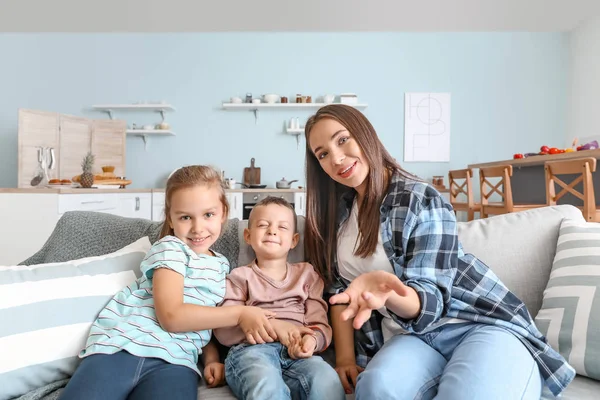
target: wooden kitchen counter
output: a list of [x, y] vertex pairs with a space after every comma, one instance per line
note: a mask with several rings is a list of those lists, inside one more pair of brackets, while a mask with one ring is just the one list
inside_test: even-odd
[[542, 165], [547, 161], [569, 160], [573, 159], [590, 157], [600, 159], [600, 149], [595, 149], [593, 150], [587, 150], [570, 152], [551, 155], [542, 155], [532, 156], [521, 159], [513, 159], [507, 160], [473, 164], [468, 165], [469, 168], [484, 168], [505, 165], [511, 165], [514, 167]]
[[[278, 192], [285, 193], [300, 193], [305, 192], [305, 188], [299, 189], [300, 188], [284, 189], [279, 189], [270, 187], [272, 188], [256, 189], [243, 188], [229, 189], [224, 190], [228, 193], [271, 193], [275, 192], [280, 193]], [[164, 192], [166, 188], [161, 188], [159, 189], [152, 189], [153, 192]]]

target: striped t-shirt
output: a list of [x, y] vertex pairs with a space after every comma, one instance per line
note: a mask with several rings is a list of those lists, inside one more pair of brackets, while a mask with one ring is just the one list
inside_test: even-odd
[[225, 278], [229, 270], [228, 260], [222, 255], [215, 253], [217, 256], [198, 255], [179, 239], [173, 236], [166, 236], [158, 241], [152, 246], [141, 265], [142, 276], [114, 296], [100, 313], [93, 324], [85, 347], [80, 354], [81, 358], [94, 354], [111, 354], [124, 350], [136, 356], [159, 358], [173, 364], [186, 366], [201, 374], [197, 367], [198, 359], [203, 347], [208, 344], [211, 337], [211, 330], [207, 330], [182, 333], [171, 333], [162, 329], [156, 316], [152, 291], [152, 275], [157, 268], [168, 268], [184, 276], [184, 303], [208, 306], [215, 306], [222, 301], [225, 294]]

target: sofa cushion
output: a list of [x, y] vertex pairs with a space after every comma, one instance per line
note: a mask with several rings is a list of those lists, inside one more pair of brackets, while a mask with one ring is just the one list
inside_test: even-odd
[[61, 379], [71, 376], [79, 363], [78, 354], [85, 344], [91, 325], [100, 311], [114, 294], [140, 276], [140, 264], [151, 245], [147, 236], [111, 254], [61, 263], [42, 264], [33, 266], [12, 266], [0, 267], [0, 322], [0, 388], [0, 400], [12, 398]]
[[560, 225], [563, 219], [571, 219], [577, 221], [584, 221], [581, 211], [571, 205], [562, 205], [540, 208], [496, 216], [464, 223], [458, 223], [458, 234], [465, 252], [473, 254], [485, 263], [496, 273], [506, 286], [524, 302], [532, 316], [536, 315], [542, 304], [542, 294], [548, 280], [555, 252]]
[[[19, 264], [30, 265], [59, 262], [101, 255], [113, 252], [145, 236], [153, 243], [158, 239], [163, 223], [144, 219], [123, 217], [106, 213], [86, 211], [71, 211], [64, 214], [59, 220], [54, 230], [42, 248], [35, 254]], [[224, 255], [233, 267], [237, 262], [239, 245], [238, 238], [238, 219], [230, 219], [226, 223], [219, 238], [213, 247], [214, 250]]]
[[596, 223], [564, 221], [561, 225], [556, 254], [547, 287], [544, 292], [542, 307], [535, 320], [541, 332], [547, 337], [549, 344], [563, 355], [579, 374], [600, 380], [600, 224]]

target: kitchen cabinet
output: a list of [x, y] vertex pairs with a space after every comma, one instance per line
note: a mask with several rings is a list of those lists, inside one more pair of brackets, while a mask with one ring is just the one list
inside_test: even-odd
[[[242, 192], [226, 192], [226, 197], [230, 207], [229, 214], [230, 219], [234, 218], [243, 219]], [[165, 195], [164, 191], [153, 191], [152, 196], [152, 215], [151, 219], [154, 221], [164, 221], [164, 209]]]
[[305, 216], [306, 214], [306, 193], [304, 192], [295, 192], [294, 195], [294, 205], [295, 211], [298, 216]]

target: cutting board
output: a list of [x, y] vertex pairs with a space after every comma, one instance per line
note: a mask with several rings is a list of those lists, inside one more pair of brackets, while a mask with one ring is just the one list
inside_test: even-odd
[[261, 176], [261, 167], [255, 167], [255, 159], [251, 158], [250, 168], [245, 166], [243, 176], [243, 183], [246, 185], [256, 184], [260, 184]]

